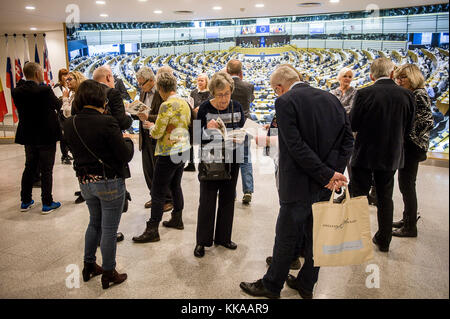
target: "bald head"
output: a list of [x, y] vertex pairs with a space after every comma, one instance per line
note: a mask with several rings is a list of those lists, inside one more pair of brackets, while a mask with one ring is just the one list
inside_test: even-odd
[[231, 59], [227, 64], [226, 69], [227, 73], [231, 75], [232, 76], [241, 76], [242, 74], [242, 62], [236, 59]]
[[114, 88], [114, 79], [111, 67], [108, 65], [103, 65], [95, 70], [93, 74], [93, 80], [97, 81], [98, 82], [103, 83], [110, 87], [110, 88]]

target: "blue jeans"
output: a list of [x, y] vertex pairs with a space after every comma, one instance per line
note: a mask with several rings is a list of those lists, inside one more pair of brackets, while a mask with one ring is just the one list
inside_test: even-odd
[[243, 193], [246, 194], [247, 193], [251, 193], [251, 195], [254, 191], [253, 172], [253, 171], [251, 159], [251, 151], [250, 147], [251, 143], [251, 140], [246, 136], [244, 147], [244, 162], [240, 164], [240, 168], [241, 172], [242, 180]]
[[317, 192], [310, 203], [305, 202], [281, 203], [280, 211], [277, 221], [275, 242], [273, 250], [273, 260], [267, 272], [263, 278], [263, 284], [265, 288], [274, 293], [279, 293], [282, 289], [289, 272], [290, 266], [293, 260], [298, 257], [299, 247], [303, 246], [305, 257], [305, 261], [296, 279], [296, 284], [305, 290], [312, 293], [314, 286], [318, 279], [319, 267], [314, 267], [312, 244], [313, 221], [312, 208], [312, 204], [316, 202], [329, 200], [331, 195], [330, 191], [325, 188]]
[[83, 197], [86, 201], [90, 215], [90, 221], [85, 236], [85, 251], [84, 262], [93, 263], [96, 261], [96, 254], [98, 242], [100, 241], [100, 247], [103, 261], [102, 266], [104, 270], [111, 270], [115, 269], [116, 261], [117, 232], [122, 214], [125, 197], [125, 183], [123, 178], [116, 178], [118, 179], [103, 180], [92, 183], [80, 184], [81, 192]]

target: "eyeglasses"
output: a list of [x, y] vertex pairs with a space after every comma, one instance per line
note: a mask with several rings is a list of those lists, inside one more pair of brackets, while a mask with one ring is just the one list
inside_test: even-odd
[[397, 77], [397, 80], [403, 80], [409, 78], [405, 75], [400, 75], [402, 76]]
[[225, 98], [231, 96], [231, 92], [227, 92], [229, 93], [221, 94], [215, 94], [214, 97], [217, 98]]
[[151, 79], [147, 79], [144, 83], [140, 84], [142, 83], [138, 83], [139, 86], [142, 87], [146, 85], [150, 80]]

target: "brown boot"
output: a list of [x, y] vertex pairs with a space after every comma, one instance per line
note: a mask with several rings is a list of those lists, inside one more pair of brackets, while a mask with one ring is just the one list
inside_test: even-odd
[[105, 289], [109, 288], [109, 283], [119, 284], [126, 280], [127, 279], [127, 275], [126, 273], [122, 274], [120, 274], [114, 269], [109, 271], [104, 271], [101, 280], [102, 284], [102, 288]]
[[89, 281], [92, 277], [94, 277], [103, 273], [103, 271], [102, 267], [101, 267], [95, 263], [90, 263], [84, 262], [84, 267], [82, 271], [83, 281], [85, 282]]

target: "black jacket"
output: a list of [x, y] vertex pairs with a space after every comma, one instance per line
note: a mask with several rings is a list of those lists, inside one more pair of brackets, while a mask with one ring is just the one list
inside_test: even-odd
[[254, 92], [254, 85], [250, 83], [244, 81], [237, 77], [233, 77], [234, 82], [235, 86], [231, 98], [236, 101], [240, 103], [245, 114], [246, 118], [250, 118], [250, 106], [251, 102], [255, 99], [253, 92]]
[[109, 88], [109, 87], [105, 85], [106, 94], [108, 99], [107, 110], [108, 114], [111, 114], [118, 122], [120, 129], [124, 130], [128, 129], [131, 125], [133, 120], [130, 116], [126, 115], [122, 97], [118, 90], [113, 88]]
[[57, 98], [50, 86], [40, 85], [32, 81], [21, 81], [16, 88], [12, 90], [12, 96], [18, 112], [19, 122], [14, 143], [25, 145], [50, 145], [61, 139], [61, 130], [57, 118], [57, 111], [61, 110], [62, 101]]
[[351, 166], [376, 170], [390, 171], [394, 171], [404, 166], [404, 146], [405, 140], [411, 131], [415, 113], [415, 101], [412, 92], [397, 85], [391, 79], [383, 79], [368, 87], [358, 90], [355, 99], [355, 103], [350, 113], [350, 118], [352, 130], [357, 133], [354, 150], [352, 157]]
[[299, 201], [310, 203], [313, 195], [326, 186], [336, 171], [341, 173], [344, 171], [352, 150], [353, 140], [349, 121], [344, 109], [338, 99], [330, 93], [314, 88], [304, 83], [299, 83], [275, 101], [279, 140], [279, 197], [282, 202], [295, 202]]
[[[142, 150], [143, 147], [155, 147], [158, 141], [152, 138], [151, 138], [149, 134], [149, 130], [143, 128], [142, 121], [139, 121], [139, 150]], [[148, 121], [155, 123], [159, 112], [160, 105], [164, 102], [160, 95], [158, 91], [156, 90], [154, 95], [148, 116]], [[140, 99], [141, 102], [144, 102], [146, 98], [147, 92], [141, 92]], [[137, 115], [135, 118], [138, 119]]]
[[[117, 176], [125, 179], [127, 174], [126, 165], [132, 159], [134, 152], [132, 139], [124, 139], [116, 119], [110, 115], [104, 115], [93, 109], [83, 108], [76, 117], [75, 121], [77, 129], [84, 142], [94, 154], [112, 168], [105, 167], [107, 177], [112, 177]], [[74, 157], [74, 168], [78, 176], [82, 176], [88, 174], [103, 175], [103, 167], [94, 156], [89, 153], [80, 140], [74, 129], [73, 123], [74, 115], [65, 121], [64, 126], [65, 138]]]
[[[108, 87], [106, 84], [102, 83], [108, 100], [108, 104], [106, 106], [106, 114], [112, 115], [117, 121], [121, 130], [126, 130], [131, 126], [133, 119], [125, 113], [125, 109], [122, 98], [119, 91], [117, 89]], [[77, 105], [75, 99], [72, 103], [72, 109], [71, 114], [74, 115], [79, 113], [83, 109], [84, 105]]]

